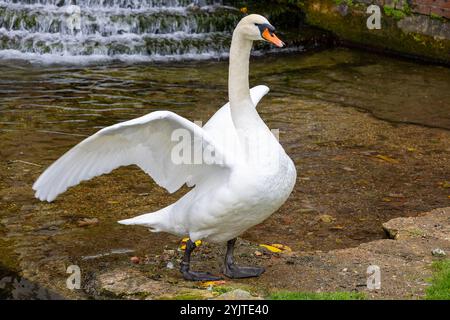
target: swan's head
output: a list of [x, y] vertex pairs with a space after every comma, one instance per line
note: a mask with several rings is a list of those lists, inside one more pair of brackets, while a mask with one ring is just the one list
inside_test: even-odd
[[266, 18], [260, 15], [256, 14], [251, 14], [241, 19], [236, 28], [235, 32], [238, 32], [247, 39], [254, 41], [259, 40], [263, 40], [272, 43], [278, 47], [282, 47], [286, 44], [275, 35], [275, 29], [269, 22]]

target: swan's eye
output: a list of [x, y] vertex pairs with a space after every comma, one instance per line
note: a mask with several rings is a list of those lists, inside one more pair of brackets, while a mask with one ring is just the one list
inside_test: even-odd
[[255, 25], [259, 28], [261, 35], [267, 30], [272, 36], [275, 31], [275, 29], [272, 25], [265, 23], [266, 24], [261, 24], [255, 23]]

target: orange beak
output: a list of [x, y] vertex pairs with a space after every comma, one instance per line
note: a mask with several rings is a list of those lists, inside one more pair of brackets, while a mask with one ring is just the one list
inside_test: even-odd
[[282, 47], [285, 45], [283, 41], [282, 41], [273, 33], [269, 32], [269, 30], [267, 27], [262, 34], [262, 37], [269, 42], [272, 43], [278, 47]]

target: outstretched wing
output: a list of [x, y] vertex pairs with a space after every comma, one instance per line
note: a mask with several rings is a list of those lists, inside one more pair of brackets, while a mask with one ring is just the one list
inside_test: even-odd
[[[199, 126], [176, 114], [168, 111], [157, 111], [138, 118], [104, 128], [81, 142], [66, 153], [49, 167], [38, 179], [34, 184], [35, 196], [41, 200], [52, 201], [70, 187], [99, 175], [111, 172], [115, 168], [133, 164], [137, 165], [154, 179], [156, 183], [171, 192], [178, 190], [185, 183], [193, 185], [199, 182], [202, 178], [217, 174], [221, 171], [229, 169], [221, 149], [214, 142], [209, 134]], [[185, 163], [173, 162], [172, 149], [181, 142], [173, 140], [172, 134], [178, 129], [183, 129], [190, 134], [191, 150], [195, 151], [194, 143], [201, 143], [202, 149], [214, 150], [214, 156], [217, 161], [211, 163], [211, 159], [203, 159], [204, 155], [202, 151], [200, 161]]]

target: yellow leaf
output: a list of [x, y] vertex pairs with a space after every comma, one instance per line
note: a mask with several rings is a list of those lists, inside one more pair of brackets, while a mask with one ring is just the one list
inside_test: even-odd
[[393, 163], [394, 164], [399, 163], [399, 161], [390, 157], [383, 155], [379, 154], [375, 156], [377, 158], [389, 163]]
[[[186, 248], [186, 244], [189, 239], [190, 238], [183, 238], [181, 241], [180, 249], [183, 250], [187, 249]], [[201, 240], [197, 240], [195, 243], [195, 244], [197, 247], [201, 245], [202, 243], [202, 241]]]
[[272, 252], [278, 253], [283, 252], [292, 252], [292, 249], [289, 247], [285, 245], [279, 244], [269, 244], [271, 245], [264, 244], [260, 244], [261, 247], [263, 247]]
[[219, 280], [217, 281], [209, 281], [201, 282], [199, 285], [202, 287], [212, 287], [225, 284], [227, 282], [223, 280]]
[[279, 249], [283, 251], [287, 251], [291, 252], [293, 250], [290, 247], [282, 244], [271, 244], [271, 246], [272, 246]]
[[412, 147], [408, 147], [407, 150], [409, 152], [414, 152], [418, 150]]
[[264, 244], [260, 244], [260, 246], [265, 248], [270, 251], [273, 252], [277, 253], [282, 252], [282, 250], [273, 246]]
[[248, 8], [246, 7], [242, 7], [241, 9], [240, 7], [240, 12], [246, 14], [248, 12]]
[[326, 223], [330, 223], [334, 220], [336, 220], [331, 215], [323, 214], [324, 215], [320, 215], [319, 218], [322, 222]]

